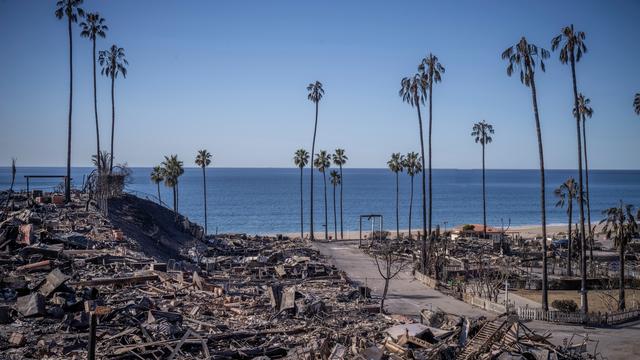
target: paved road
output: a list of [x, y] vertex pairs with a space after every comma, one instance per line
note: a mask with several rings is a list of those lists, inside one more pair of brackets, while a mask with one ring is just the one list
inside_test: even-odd
[[[409, 272], [403, 272], [391, 281], [388, 297], [386, 303], [386, 309], [391, 313], [412, 316], [417, 316], [422, 308], [439, 308], [446, 312], [468, 316], [495, 316], [495, 315], [443, 294], [438, 291], [428, 288], [413, 278]], [[347, 273], [351, 279], [371, 288], [374, 295], [381, 295], [385, 284], [378, 272], [377, 266], [374, 260], [359, 249], [357, 241], [341, 241], [337, 242], [314, 243], [314, 245], [321, 253], [329, 258], [331, 263]]]

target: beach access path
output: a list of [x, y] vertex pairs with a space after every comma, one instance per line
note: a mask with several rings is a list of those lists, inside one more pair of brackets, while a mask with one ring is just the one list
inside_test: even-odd
[[[399, 273], [397, 277], [391, 280], [385, 307], [389, 313], [411, 316], [418, 316], [421, 309], [434, 309], [438, 308], [449, 313], [473, 317], [484, 316], [495, 316], [495, 315], [443, 294], [436, 290], [427, 287], [415, 279], [409, 271]], [[375, 296], [381, 296], [384, 286], [384, 282], [379, 273], [374, 259], [366, 254], [358, 248], [358, 241], [336, 241], [334, 242], [314, 242], [313, 246], [329, 259], [329, 263], [346, 272], [351, 279], [369, 287]]]

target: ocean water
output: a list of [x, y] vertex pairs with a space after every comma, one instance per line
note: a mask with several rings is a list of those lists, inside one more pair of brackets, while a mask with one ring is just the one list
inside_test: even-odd
[[[299, 203], [300, 199], [299, 168], [207, 168], [208, 221], [210, 232], [240, 232], [255, 234], [297, 232], [300, 228]], [[510, 222], [513, 226], [540, 224], [539, 175], [538, 170], [487, 170], [487, 188], [488, 224], [496, 226]], [[450, 228], [456, 225], [482, 222], [482, 189], [481, 170], [436, 169], [433, 173], [433, 223]], [[356, 169], [344, 168], [344, 230], [358, 230], [359, 214], [383, 214], [385, 229], [395, 229], [395, 175], [387, 169]], [[595, 170], [590, 172], [590, 183], [592, 222], [602, 220], [601, 210], [616, 205], [620, 199], [640, 207], [640, 171]], [[202, 171], [197, 168], [188, 168], [179, 181], [180, 211], [192, 220], [200, 223], [204, 221]], [[552, 191], [570, 176], [577, 177], [576, 170], [547, 170], [547, 224], [567, 223], [566, 211], [554, 206], [557, 200]], [[133, 168], [133, 178], [127, 189], [135, 194], [156, 199], [157, 187], [149, 179], [150, 168]], [[324, 193], [322, 174], [316, 171], [314, 175], [315, 231], [323, 231], [324, 219]], [[400, 176], [400, 228], [408, 228], [408, 216], [410, 179], [405, 173]], [[25, 174], [64, 174], [65, 168], [27, 167], [18, 169], [15, 188], [26, 188]], [[303, 173], [304, 227], [308, 232], [309, 212], [309, 168]], [[417, 229], [421, 223], [420, 196], [420, 177], [416, 176], [415, 181], [413, 225]], [[73, 186], [80, 187], [91, 168], [72, 168]], [[333, 191], [327, 174], [327, 201], [329, 208], [329, 227], [333, 231]], [[50, 190], [60, 182], [58, 180], [33, 180], [30, 187]], [[0, 189], [9, 188], [10, 174], [8, 167], [0, 167]], [[171, 190], [161, 184], [161, 198], [171, 206]]]

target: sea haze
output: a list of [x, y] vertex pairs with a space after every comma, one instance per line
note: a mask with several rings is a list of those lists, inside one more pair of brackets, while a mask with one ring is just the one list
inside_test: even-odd
[[[210, 232], [240, 232], [254, 234], [297, 232], [300, 228], [300, 170], [295, 168], [207, 168], [208, 219]], [[488, 224], [497, 226], [510, 221], [512, 225], [531, 225], [540, 223], [540, 180], [538, 170], [487, 170], [487, 190]], [[356, 169], [344, 168], [344, 230], [357, 230], [359, 214], [383, 214], [386, 229], [395, 229], [395, 175], [387, 169]], [[448, 228], [463, 223], [482, 223], [482, 187], [481, 170], [460, 170], [436, 169], [433, 173], [433, 223], [443, 226], [446, 220]], [[601, 210], [616, 205], [620, 199], [640, 207], [640, 170], [590, 170], [590, 185], [592, 223], [602, 219]], [[200, 223], [204, 221], [202, 170], [197, 168], [187, 168], [179, 183], [180, 211], [190, 219]], [[566, 211], [555, 207], [554, 189], [570, 176], [577, 177], [577, 170], [547, 170], [547, 224], [567, 223]], [[138, 195], [156, 199], [157, 188], [149, 179], [150, 168], [133, 168], [132, 180], [126, 189]], [[324, 194], [322, 173], [314, 172], [315, 231], [324, 231]], [[408, 228], [408, 221], [410, 179], [405, 173], [400, 176], [400, 228]], [[25, 174], [64, 174], [65, 168], [39, 167], [18, 168], [15, 189], [26, 188]], [[415, 177], [413, 228], [421, 226], [420, 176]], [[304, 226], [308, 232], [309, 214], [309, 167], [303, 172]], [[91, 172], [92, 168], [72, 168], [73, 186], [81, 188], [84, 176]], [[333, 230], [333, 192], [327, 172], [327, 199], [330, 229]], [[33, 180], [30, 187], [50, 190], [60, 181], [54, 180]], [[0, 167], [0, 189], [9, 188], [10, 170], [6, 167]], [[161, 199], [171, 205], [171, 189], [160, 184]], [[339, 202], [339, 189], [336, 196]]]

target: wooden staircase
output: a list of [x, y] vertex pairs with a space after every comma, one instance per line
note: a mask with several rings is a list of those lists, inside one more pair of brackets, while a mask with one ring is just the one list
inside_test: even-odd
[[476, 354], [485, 350], [496, 340], [496, 335], [503, 332], [507, 326], [512, 323], [512, 319], [509, 317], [503, 317], [486, 323], [476, 335], [467, 344], [457, 358], [459, 360], [467, 360], [474, 359]]

